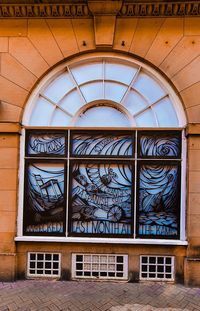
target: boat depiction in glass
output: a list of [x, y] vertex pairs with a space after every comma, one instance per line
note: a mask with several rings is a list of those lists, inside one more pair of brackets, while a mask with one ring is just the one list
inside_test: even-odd
[[180, 177], [179, 166], [171, 163], [167, 164], [156, 163], [152, 164], [144, 163], [140, 165], [139, 174], [139, 179], [138, 183], [139, 187], [138, 206], [137, 212], [138, 212], [138, 236], [154, 237], [177, 238], [179, 234], [179, 186], [179, 181]]
[[51, 163], [47, 164], [43, 163], [33, 163], [28, 165], [27, 170], [27, 187], [25, 193], [24, 220], [25, 218], [24, 229], [24, 233], [27, 234], [55, 234], [62, 235], [64, 231], [65, 211], [64, 186], [64, 165], [60, 164]]
[[132, 230], [132, 212], [131, 208], [132, 194], [132, 167], [127, 164], [105, 163], [74, 163], [72, 169], [72, 177], [73, 175], [71, 194], [71, 233], [86, 235], [88, 234], [95, 235], [130, 235]]

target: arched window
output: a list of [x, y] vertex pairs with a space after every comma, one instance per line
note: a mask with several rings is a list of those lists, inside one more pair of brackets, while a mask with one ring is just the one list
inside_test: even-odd
[[131, 58], [116, 54], [99, 54], [86, 55], [58, 66], [47, 75], [37, 86], [30, 97], [26, 107], [23, 120], [24, 132], [22, 136], [22, 154], [21, 169], [24, 173], [24, 186], [20, 194], [20, 209], [23, 204], [23, 213], [20, 213], [19, 236], [64, 237], [66, 241], [72, 237], [78, 240], [83, 237], [95, 238], [126, 238], [133, 242], [147, 239], [184, 240], [184, 146], [183, 131], [186, 121], [181, 102], [174, 90], [161, 74], [145, 64]]

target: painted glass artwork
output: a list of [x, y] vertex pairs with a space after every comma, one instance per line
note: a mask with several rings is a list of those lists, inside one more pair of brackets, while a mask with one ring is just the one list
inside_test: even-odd
[[138, 195], [137, 224], [139, 236], [153, 237], [158, 236], [156, 237], [177, 238], [179, 234], [179, 184], [180, 176], [179, 167], [177, 164], [158, 162], [150, 164], [142, 162], [139, 167], [138, 182], [138, 186], [139, 190]]
[[104, 132], [99, 134], [90, 132], [90, 134], [85, 134], [81, 133], [73, 135], [72, 140], [73, 138], [72, 149], [72, 154], [79, 157], [87, 155], [88, 156], [93, 156], [99, 157], [97, 156], [119, 157], [130, 157], [133, 153], [133, 141], [132, 135], [128, 134], [123, 134], [115, 133], [113, 136], [113, 132], [109, 134]]
[[65, 137], [63, 134], [59, 133], [48, 133], [42, 132], [44, 133], [39, 133], [35, 132], [37, 133], [30, 133], [28, 139], [27, 154], [32, 156], [36, 155], [47, 156], [52, 156], [50, 155], [57, 156], [61, 156], [65, 155], [66, 144], [65, 143]]
[[131, 207], [132, 203], [132, 166], [124, 163], [98, 163], [94, 162], [88, 163], [82, 163], [76, 162], [72, 166], [71, 206], [71, 223], [70, 225], [72, 234], [87, 235], [89, 234], [94, 235], [130, 235], [132, 231], [132, 211]]
[[25, 192], [24, 222], [24, 234], [27, 235], [39, 234], [40, 235], [62, 235], [65, 231], [65, 217], [64, 178], [64, 164], [58, 163], [41, 163], [35, 162], [27, 164], [27, 186]]
[[175, 133], [169, 132], [165, 133], [159, 132], [153, 132], [149, 133], [139, 132], [139, 156], [144, 158], [145, 157], [167, 158], [180, 158], [181, 148], [181, 140], [180, 133]]

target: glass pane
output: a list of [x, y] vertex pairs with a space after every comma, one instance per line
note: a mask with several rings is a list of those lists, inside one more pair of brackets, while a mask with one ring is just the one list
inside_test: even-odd
[[147, 110], [140, 114], [135, 117], [136, 125], [139, 127], [156, 127], [157, 125], [154, 114], [153, 113], [151, 109], [147, 109]]
[[113, 136], [112, 132], [108, 133], [104, 132], [102, 134], [92, 133], [85, 133], [81, 133], [73, 134], [72, 139], [72, 154], [74, 155], [83, 156], [87, 155], [92, 156], [109, 156], [107, 157], [114, 156], [114, 157], [121, 156], [125, 157], [133, 155], [133, 140], [132, 135], [120, 134], [116, 132]]
[[103, 163], [90, 163], [77, 163], [72, 166], [72, 174], [71, 213], [71, 233], [82, 235], [92, 234], [95, 235], [131, 235], [132, 214], [131, 207], [133, 186], [132, 185], [132, 174], [133, 168], [127, 164], [111, 163], [113, 164]]
[[68, 115], [57, 107], [54, 112], [51, 122], [51, 126], [68, 126], [70, 124], [72, 117]]
[[77, 112], [78, 108], [79, 109], [85, 104], [83, 100], [78, 93], [77, 90], [75, 90], [66, 95], [63, 99], [59, 104], [59, 106], [60, 106], [69, 113], [73, 115]]
[[175, 127], [179, 126], [179, 123], [177, 117], [176, 112], [172, 104], [169, 99], [170, 98], [165, 98], [153, 106], [153, 109], [156, 114], [158, 121], [160, 127]]
[[105, 66], [105, 79], [108, 80], [118, 81], [124, 83], [128, 85], [130, 84], [138, 69], [134, 67], [127, 66], [123, 64], [110, 63], [106, 63]]
[[130, 122], [125, 114], [114, 108], [106, 106], [100, 106], [98, 107], [93, 107], [87, 110], [79, 116], [79, 117], [75, 125], [75, 126], [84, 127], [130, 127]]
[[148, 106], [147, 102], [145, 101], [143, 97], [133, 90], [131, 90], [125, 100], [123, 104], [128, 111], [133, 115], [137, 113], [142, 110]]
[[161, 87], [156, 80], [150, 77], [150, 76], [143, 72], [141, 72], [138, 77], [136, 81], [133, 86], [136, 89], [144, 96], [148, 99], [150, 103], [152, 103], [156, 101], [160, 98], [164, 96], [166, 93]]
[[89, 102], [100, 99], [103, 99], [103, 83], [101, 82], [95, 82], [84, 85], [80, 89], [86, 101]]
[[121, 101], [127, 89], [127, 87], [123, 85], [116, 83], [109, 82], [105, 82], [105, 99], [114, 101], [118, 103]]
[[41, 97], [39, 97], [37, 101], [32, 114], [31, 115], [30, 125], [39, 126], [48, 126], [55, 106], [53, 105], [45, 99]]
[[27, 165], [26, 174], [25, 205], [24, 203], [24, 235], [63, 235], [64, 231], [65, 217], [65, 203], [64, 188], [65, 190], [64, 181], [64, 164], [58, 163], [44, 163], [34, 162]]
[[168, 158], [180, 158], [181, 156], [181, 133], [179, 132], [174, 132], [167, 131], [163, 132], [138, 132], [138, 149], [139, 157]]
[[80, 66], [74, 67], [70, 69], [78, 85], [79, 85], [88, 81], [95, 80], [102, 80], [103, 78], [103, 67], [102, 63], [92, 62], [94, 63], [87, 64], [83, 64]]
[[68, 73], [65, 73], [60, 76], [52, 81], [49, 86], [45, 89], [43, 93], [46, 97], [50, 98], [53, 102], [58, 103], [63, 96], [67, 93], [73, 88], [75, 87]]
[[179, 207], [180, 173], [178, 164], [155, 162], [153, 164], [147, 163], [143, 163], [139, 165], [139, 176], [138, 185], [139, 189], [138, 198], [138, 208], [137, 206], [138, 214], [138, 235], [143, 236], [157, 238], [155, 237], [171, 238], [178, 238], [179, 232]]
[[65, 137], [64, 133], [46, 132], [30, 132], [28, 135], [28, 139], [27, 154], [30, 155], [37, 155], [46, 156], [53, 155], [60, 156], [65, 155], [65, 147], [66, 149]]

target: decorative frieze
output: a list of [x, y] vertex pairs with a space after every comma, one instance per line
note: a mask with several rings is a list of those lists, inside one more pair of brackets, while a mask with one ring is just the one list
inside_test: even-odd
[[90, 14], [87, 4], [66, 4], [68, 5], [62, 4], [33, 4], [31, 5], [27, 4], [23, 4], [21, 5], [0, 5], [0, 18], [82, 18], [91, 16], [91, 12]]
[[[69, 4], [59, 4], [53, 3], [55, 4], [0, 4], [0, 19], [11, 18], [87, 18], [92, 17], [95, 11], [93, 9], [93, 14], [90, 10], [90, 3], [81, 1], [80, 2]], [[113, 15], [117, 14], [118, 16], [127, 17], [154, 17], [158, 16], [161, 17], [174, 16], [172, 17], [181, 16], [200, 16], [200, 1], [172, 1], [168, 2], [158, 1], [145, 2], [141, 0], [141, 2], [126, 0], [123, 4], [118, 14], [116, 9], [114, 14], [109, 14], [104, 9], [102, 15]], [[103, 0], [102, 2], [102, 8], [103, 6]]]
[[145, 3], [143, 2], [133, 3], [133, 1], [128, 1], [123, 4], [119, 14], [120, 16], [129, 17], [127, 16], [134, 17], [153, 17], [160, 16], [158, 17], [164, 16], [162, 17], [173, 16], [199, 16], [200, 14], [200, 1], [189, 1], [185, 2], [181, 1], [177, 2], [178, 1], [168, 2], [151, 2]]

